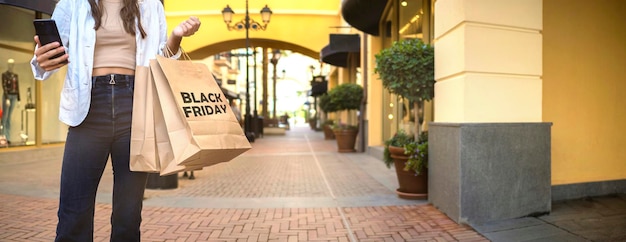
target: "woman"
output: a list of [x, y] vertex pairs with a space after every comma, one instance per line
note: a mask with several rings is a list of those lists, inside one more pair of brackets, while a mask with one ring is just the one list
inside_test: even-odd
[[[109, 156], [112, 162], [114, 181], [111, 222], [111, 241], [139, 241], [142, 203], [147, 177], [146, 173], [129, 171], [131, 116], [135, 66], [149, 66], [149, 59], [154, 59], [157, 54], [177, 58], [180, 54], [179, 46], [183, 37], [191, 36], [200, 28], [199, 18], [191, 17], [177, 26], [168, 37], [163, 5], [159, 0], [59, 0], [51, 18], [56, 21], [64, 48], [58, 42], [41, 46], [38, 36], [33, 37], [37, 45], [31, 64], [36, 79], [44, 80], [64, 65], [68, 66], [61, 98], [59, 119], [69, 125], [62, 166], [56, 241], [92, 241], [95, 200], [98, 185]], [[65, 51], [66, 55], [56, 58], [48, 59]]]

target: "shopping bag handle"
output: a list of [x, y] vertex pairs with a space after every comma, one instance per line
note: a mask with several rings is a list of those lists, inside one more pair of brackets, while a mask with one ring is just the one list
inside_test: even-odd
[[[191, 61], [191, 59], [187, 52], [185, 52], [181, 45], [179, 48], [181, 52], [181, 56], [182, 56], [184, 60], [187, 60]], [[165, 45], [165, 54], [166, 54], [168, 58], [174, 56], [175, 54], [169, 47], [168, 45]]]

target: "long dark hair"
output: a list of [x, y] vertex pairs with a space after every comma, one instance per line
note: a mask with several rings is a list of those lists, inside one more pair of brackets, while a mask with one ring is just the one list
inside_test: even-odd
[[[136, 36], [135, 27], [135, 20], [137, 20], [139, 30], [142, 38], [146, 38], [146, 33], [143, 28], [140, 19], [140, 13], [138, 4], [136, 0], [123, 0], [123, 6], [120, 12], [120, 16], [123, 21], [125, 31], [133, 36]], [[98, 5], [95, 0], [88, 0], [91, 7], [92, 16], [95, 20], [95, 24], [94, 29], [100, 29], [102, 22], [103, 6], [102, 4]]]

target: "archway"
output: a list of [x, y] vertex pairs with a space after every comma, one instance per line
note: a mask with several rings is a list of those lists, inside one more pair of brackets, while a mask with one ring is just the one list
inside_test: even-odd
[[[300, 45], [289, 42], [274, 39], [254, 38], [250, 38], [250, 47], [253, 48], [258, 47], [285, 50], [290, 50], [294, 52], [297, 52], [315, 59], [319, 59], [320, 55], [319, 51], [313, 50]], [[188, 53], [191, 59], [203, 59], [210, 56], [235, 49], [244, 48], [246, 47], [246, 39], [235, 39], [207, 45]]]

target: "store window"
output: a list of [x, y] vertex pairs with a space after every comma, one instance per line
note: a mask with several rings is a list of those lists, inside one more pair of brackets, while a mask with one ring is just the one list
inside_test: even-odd
[[0, 28], [0, 71], [2, 75], [2, 102], [0, 106], [2, 114], [2, 122], [0, 122], [0, 148], [38, 145], [43, 144], [64, 142], [67, 129], [58, 119], [59, 94], [63, 84], [64, 68], [44, 82], [35, 80], [30, 67], [30, 61], [33, 55], [34, 43], [33, 39], [34, 29], [32, 22], [36, 17], [49, 18], [49, 15], [38, 13], [29, 9], [0, 4], [0, 22], [4, 24]]
[[[427, 43], [430, 43], [431, 17], [431, 0], [394, 0], [389, 3], [391, 5], [383, 15], [381, 29], [383, 48], [389, 48], [394, 41], [405, 39], [419, 38], [423, 40]], [[383, 140], [390, 139], [400, 128], [413, 133], [415, 119], [413, 114], [414, 106], [408, 100], [385, 91], [383, 93], [383, 106], [384, 110], [383, 123]]]
[[398, 28], [399, 39], [413, 39], [415, 38], [424, 39], [424, 23], [425, 18], [424, 4], [422, 0], [402, 0], [399, 5], [399, 9]]

